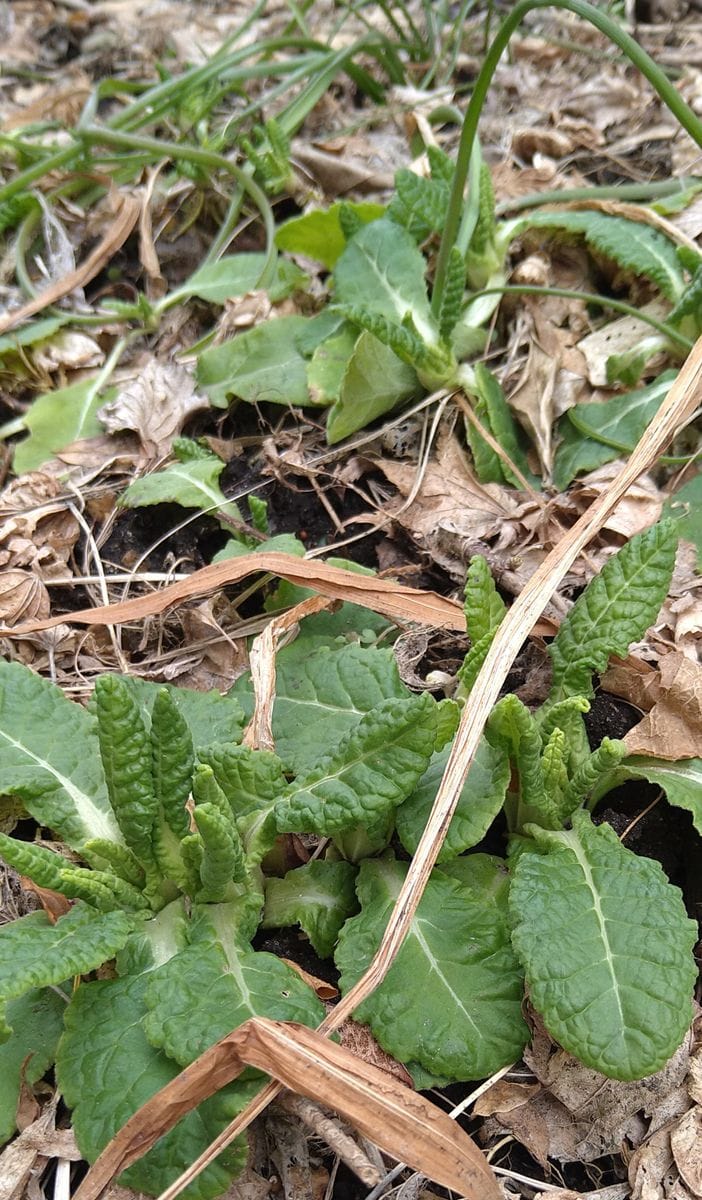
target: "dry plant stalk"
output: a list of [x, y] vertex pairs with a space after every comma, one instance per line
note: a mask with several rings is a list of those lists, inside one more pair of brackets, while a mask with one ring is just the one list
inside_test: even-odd
[[[610, 489], [598, 496], [542, 563], [506, 614], [464, 708], [445, 771], [424, 830], [379, 947], [366, 973], [319, 1026], [320, 1033], [329, 1034], [338, 1028], [384, 979], [402, 945], [445, 837], [487, 719], [525, 637], [533, 627], [558, 584], [636, 479], [655, 462], [698, 405], [702, 391], [702, 341], [699, 337], [664, 401]], [[188, 1170], [164, 1192], [158, 1200], [173, 1200], [198, 1173], [262, 1112], [280, 1090], [278, 1083], [270, 1082]]]
[[39, 294], [20, 308], [0, 318], [0, 334], [7, 332], [42, 310], [68, 295], [77, 288], [83, 286], [95, 278], [122, 246], [132, 231], [139, 217], [141, 205], [136, 198], [127, 194], [122, 194], [115, 218], [107, 233], [82, 264]]
[[237, 1077], [246, 1065], [265, 1070], [291, 1091], [331, 1106], [372, 1142], [396, 1158], [404, 1158], [412, 1167], [470, 1200], [502, 1200], [494, 1175], [478, 1147], [443, 1111], [387, 1074], [303, 1025], [252, 1018], [210, 1048], [135, 1113], [103, 1151], [76, 1192], [74, 1200], [95, 1200], [111, 1179], [144, 1154], [170, 1128], [200, 1102]]
[[270, 621], [254, 642], [250, 654], [250, 667], [255, 701], [253, 714], [243, 736], [242, 744], [255, 749], [274, 750], [275, 744], [271, 725], [276, 683], [276, 654], [280, 638], [305, 617], [333, 606], [335, 601], [321, 595], [313, 595]]

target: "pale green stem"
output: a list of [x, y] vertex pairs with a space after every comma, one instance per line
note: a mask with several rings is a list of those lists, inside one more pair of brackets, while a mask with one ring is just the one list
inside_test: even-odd
[[484, 289], [477, 295], [506, 294], [549, 295], [569, 299], [579, 300], [612, 309], [649, 325], [686, 352], [692, 350], [693, 342], [671, 326], [658, 320], [639, 308], [625, 302], [583, 291], [535, 285], [503, 285]]

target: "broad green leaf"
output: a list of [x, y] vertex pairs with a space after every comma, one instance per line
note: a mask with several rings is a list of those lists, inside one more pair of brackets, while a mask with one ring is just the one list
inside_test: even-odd
[[465, 888], [469, 889], [476, 899], [484, 906], [493, 906], [507, 919], [510, 880], [507, 865], [504, 860], [496, 856], [483, 853], [473, 853], [455, 858], [437, 867], [437, 873], [456, 880]]
[[[258, 288], [260, 279], [266, 264], [267, 256], [263, 253], [242, 253], [223, 257], [214, 262], [203, 265], [177, 290], [179, 296], [196, 296], [211, 303], [222, 305], [232, 298], [241, 296]], [[304, 284], [307, 278], [304, 272], [291, 261], [279, 259], [276, 263], [273, 278], [265, 289], [272, 301], [277, 302], [284, 299]]]
[[275, 551], [293, 555], [297, 557], [303, 557], [306, 552], [304, 544], [292, 534], [282, 533], [271, 537], [257, 546], [253, 547], [242, 542], [230, 539], [221, 550], [216, 553], [211, 559], [212, 563], [222, 561], [229, 558], [240, 557], [248, 554], [263, 553]]
[[628, 1080], [645, 1077], [661, 1069], [681, 1042], [692, 1017], [691, 995], [697, 973], [692, 953], [698, 926], [687, 918], [679, 889], [669, 884], [659, 864], [628, 851], [609, 826], [594, 826], [587, 812], [573, 814], [573, 830], [547, 834], [532, 827], [543, 852], [524, 849], [516, 862], [510, 896], [514, 948], [524, 964], [531, 1000], [553, 1037], [586, 1065], [613, 1078]]
[[204, 351], [199, 357], [197, 371], [198, 384], [206, 392], [213, 406], [226, 408], [229, 397], [234, 396], [253, 403], [266, 401], [287, 406], [312, 404], [307, 388], [305, 360], [297, 347], [296, 340], [305, 327], [306, 318], [298, 316], [285, 316], [267, 321], [231, 339]]
[[314, 1027], [324, 1018], [324, 1009], [314, 992], [291, 967], [275, 955], [255, 951], [241, 940], [229, 918], [229, 904], [202, 907], [192, 929], [193, 944], [150, 975], [146, 1001], [149, 1012], [143, 1026], [150, 1042], [185, 1067], [211, 1045], [251, 1017], [262, 1016], [275, 1020], [296, 1021]]
[[[320, 262], [328, 269], [332, 269], [346, 246], [346, 240], [339, 222], [339, 213], [343, 203], [338, 201], [325, 210], [318, 209], [288, 220], [277, 229], [275, 240], [278, 248], [293, 254], [301, 254]], [[384, 214], [384, 206], [370, 202], [352, 203], [351, 208], [363, 223], [374, 221]]]
[[392, 649], [371, 648], [351, 643], [332, 648], [325, 646], [312, 650], [304, 633], [299, 638], [303, 653], [290, 653], [295, 644], [279, 654], [276, 666], [276, 693], [272, 716], [272, 728], [277, 752], [289, 768], [298, 774], [316, 763], [325, 747], [332, 747], [359, 722], [362, 716], [384, 700], [407, 698], [410, 693], [401, 681]]
[[[179, 1067], [147, 1040], [143, 1026], [147, 1011], [143, 997], [152, 975], [144, 975], [82, 984], [76, 992], [66, 1014], [66, 1029], [59, 1045], [57, 1068], [59, 1085], [67, 1104], [73, 1109], [72, 1122], [81, 1151], [90, 1163], [138, 1108], [179, 1073]], [[181, 1120], [152, 1150], [119, 1177], [119, 1183], [156, 1196], [175, 1180], [242, 1108], [260, 1083], [236, 1083], [223, 1089]], [[227, 1189], [233, 1177], [244, 1167], [247, 1146], [240, 1140], [234, 1143], [181, 1194], [191, 1200], [213, 1200]]]
[[675, 525], [669, 521], [662, 521], [630, 539], [589, 584], [566, 617], [549, 649], [553, 665], [553, 676], [550, 703], [574, 695], [592, 696], [592, 673], [603, 671], [611, 654], [625, 656], [631, 644], [641, 638], [655, 619], [666, 596], [672, 573], [677, 545]]
[[342, 382], [359, 335], [355, 328], [349, 326], [343, 328], [341, 332], [321, 343], [315, 350], [307, 368], [307, 383], [313, 402], [321, 404], [331, 404], [339, 399]]
[[608, 445], [586, 437], [573, 425], [567, 412], [558, 423], [559, 444], [556, 451], [552, 473], [552, 481], [557, 490], [564, 491], [570, 482], [579, 475], [593, 470], [617, 458], [619, 452]]
[[54, 1062], [58, 1040], [62, 1030], [67, 1001], [58, 992], [48, 988], [30, 990], [7, 1005], [7, 1020], [13, 1031], [12, 1036], [0, 1048], [0, 1076], [2, 1083], [0, 1090], [0, 1145], [4, 1144], [14, 1133], [16, 1126], [16, 1112], [22, 1080], [32, 1084], [38, 1081]]
[[59, 834], [70, 847], [77, 848], [92, 838], [122, 841], [121, 835], [109, 806], [104, 776], [100, 760], [95, 720], [81, 706], [66, 699], [60, 689], [18, 663], [0, 662], [0, 789], [4, 794], [19, 795], [27, 809], [40, 823]]
[[437, 722], [435, 701], [425, 693], [405, 699], [385, 700], [363, 715], [357, 725], [341, 739], [333, 753], [320, 759], [315, 767], [293, 781], [276, 804], [276, 820], [279, 832], [312, 832], [327, 836], [362, 825], [373, 826], [410, 794], [427, 768], [435, 745]]
[[140, 507], [170, 502], [216, 514], [218, 510], [237, 521], [242, 521], [242, 515], [238, 505], [225, 497], [218, 482], [225, 465], [221, 459], [214, 455], [183, 462], [176, 462], [162, 470], [145, 475], [131, 483], [119, 499], [119, 505], [126, 507]]
[[[125, 944], [135, 922], [122, 912], [100, 913], [79, 902], [53, 925], [44, 912], [35, 912], [0, 927], [0, 997], [3, 1003], [22, 995], [31, 989], [61, 983], [67, 978], [95, 969], [113, 956]], [[0, 1030], [0, 1040], [5, 1040], [10, 1032], [6, 1023]]]
[[[431, 876], [402, 947], [384, 980], [353, 1015], [369, 1025], [381, 1045], [401, 1062], [416, 1063], [432, 1074], [452, 1080], [481, 1079], [518, 1058], [529, 1036], [521, 1012], [523, 985], [521, 970], [510, 946], [509, 930], [503, 913], [494, 902], [483, 903], [473, 890], [437, 871]], [[361, 914], [348, 920], [341, 933], [335, 957], [341, 972], [340, 986], [343, 994], [362, 976], [377, 949], [406, 873], [406, 865], [389, 859], [367, 860], [360, 867], [357, 889], [362, 908]]]
[[[485, 834], [502, 807], [510, 778], [509, 760], [503, 750], [492, 746], [482, 738], [463, 787], [458, 804], [439, 854], [438, 862], [443, 863], [477, 844]], [[405, 849], [412, 855], [416, 851], [446, 766], [451, 747], [447, 745], [442, 751], [434, 755], [428, 769], [411, 795], [398, 809], [396, 820], [397, 833]]]
[[282, 878], [271, 877], [266, 880], [262, 928], [271, 928], [299, 924], [308, 937], [320, 958], [328, 957], [332, 953], [344, 920], [358, 909], [355, 892], [356, 871], [350, 862], [314, 860], [305, 865], [290, 871]]
[[622, 453], [629, 453], [636, 444], [665, 398], [676, 375], [677, 371], [668, 371], [647, 387], [619, 395], [610, 396], [605, 402], [579, 404], [568, 410], [568, 419], [583, 436], [603, 443]]
[[156, 683], [133, 676], [123, 676], [125, 683], [141, 706], [147, 729], [151, 724], [151, 714], [156, 696], [164, 685], [172, 700], [189, 728], [195, 751], [214, 742], [233, 743], [240, 741], [245, 718], [241, 705], [233, 694], [221, 694], [214, 690], [206, 692]]
[[665, 515], [678, 519], [676, 528], [680, 537], [695, 544], [698, 551], [698, 564], [702, 559], [702, 473], [692, 478], [670, 497], [665, 507]]
[[429, 344], [437, 342], [437, 332], [431, 313], [425, 281], [426, 262], [408, 232], [387, 218], [383, 218], [364, 227], [350, 242], [338, 260], [334, 269], [335, 300], [344, 307], [357, 305], [401, 324], [406, 315], [410, 314], [420, 337]]
[[647, 756], [630, 756], [604, 777], [593, 791], [594, 800], [598, 800], [607, 793], [630, 779], [644, 779], [659, 786], [665, 793], [670, 804], [690, 811], [695, 828], [702, 835], [702, 759], [692, 758], [673, 761]]
[[672, 300], [677, 299], [685, 289], [685, 276], [673, 242], [656, 228], [644, 223], [593, 211], [536, 212], [518, 220], [522, 228], [547, 228], [582, 234], [592, 250], [596, 250], [638, 275], [644, 275], [654, 281], [665, 296]]
[[420, 394], [421, 388], [414, 370], [402, 361], [386, 346], [371, 334], [364, 331], [359, 337], [342, 380], [339, 398], [330, 409], [327, 425], [327, 439], [330, 444], [334, 444], [367, 425], [381, 415], [392, 410], [400, 403]]
[[96, 436], [102, 432], [102, 427], [96, 415], [98, 410], [117, 393], [115, 388], [101, 393], [99, 386], [99, 375], [42, 395], [32, 402], [23, 419], [24, 425], [30, 435], [16, 445], [12, 467], [17, 475], [37, 469], [57, 452], [78, 439]]

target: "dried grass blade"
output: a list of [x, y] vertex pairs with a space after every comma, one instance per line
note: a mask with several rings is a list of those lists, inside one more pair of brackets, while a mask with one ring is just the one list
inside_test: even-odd
[[246, 1064], [268, 1072], [289, 1090], [331, 1107], [389, 1155], [404, 1160], [424, 1175], [472, 1200], [500, 1200], [501, 1193], [489, 1165], [470, 1137], [437, 1107], [390, 1076], [304, 1026], [252, 1018], [208, 1050], [201, 1057], [140, 1108], [104, 1150], [77, 1191], [74, 1200], [95, 1200], [113, 1177], [142, 1155], [189, 1110], [237, 1076]]
[[258, 551], [235, 559], [228, 559], [203, 568], [155, 593], [114, 604], [88, 609], [40, 621], [35, 621], [0, 630], [0, 634], [13, 636], [33, 632], [69, 622], [88, 625], [113, 625], [162, 612], [183, 600], [202, 595], [239, 581], [252, 573], [267, 572], [332, 598], [361, 605], [403, 623], [409, 621], [433, 627], [466, 631], [462, 605], [433, 592], [414, 589], [406, 585], [328, 565], [315, 559], [306, 560], [278, 552]]

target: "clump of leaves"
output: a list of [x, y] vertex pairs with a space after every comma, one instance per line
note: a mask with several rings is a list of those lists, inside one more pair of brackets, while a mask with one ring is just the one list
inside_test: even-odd
[[[300, 925], [321, 957], [335, 952], [344, 991], [359, 979], [377, 948], [407, 868], [388, 848], [394, 833], [409, 854], [415, 851], [445, 766], [462, 699], [469, 691], [505, 610], [483, 559], [472, 560], [466, 587], [466, 613], [473, 644], [460, 674], [457, 702], [412, 694], [400, 680], [392, 651], [374, 644], [383, 620], [350, 606], [308, 619], [299, 638], [279, 653], [272, 725], [277, 753], [241, 746], [241, 728], [254, 703], [249, 679], [241, 679], [227, 696], [199, 694], [109, 675], [98, 679], [90, 712], [65, 699], [57, 688], [17, 664], [0, 664], [0, 747], [3, 787], [76, 853], [71, 857], [0, 834], [0, 854], [21, 873], [74, 902], [56, 924], [37, 912], [0, 929], [0, 994], [6, 1006], [3, 1054], [18, 1089], [22, 1062], [33, 1051], [40, 1071], [54, 1059], [82, 1152], [92, 1160], [133, 1111], [208, 1046], [253, 1014], [315, 1025], [324, 1015], [314, 994], [285, 963], [250, 947], [257, 926]], [[680, 1042], [690, 1021], [695, 926], [658, 864], [626, 850], [609, 826], [594, 823], [589, 809], [625, 773], [647, 773], [613, 740], [590, 752], [582, 719], [592, 691], [592, 674], [645, 632], [666, 594], [676, 549], [672, 525], [666, 522], [631, 540], [580, 596], [551, 646], [554, 682], [546, 704], [533, 714], [513, 695], [504, 696], [493, 712], [410, 932], [385, 980], [357, 1011], [386, 1049], [408, 1065], [418, 1085], [483, 1077], [518, 1057], [529, 1035], [522, 1013], [524, 986], [554, 1037], [586, 1064], [615, 1078], [635, 1079], [660, 1069]], [[201, 1106], [123, 1176], [133, 1186], [157, 1194], [246, 1102], [257, 1082], [249, 1074]], [[270, 851], [282, 833], [306, 833], [330, 840], [323, 857], [278, 877]], [[193, 1185], [192, 1196], [214, 1197], [243, 1163], [241, 1146], [229, 1151]], [[473, 852], [503, 808], [508, 832], [507, 859]], [[70, 984], [113, 958], [115, 969], [94, 982]], [[14, 1104], [7, 1084], [3, 1133], [12, 1129]], [[697, 788], [695, 818], [702, 828], [702, 805]]]

